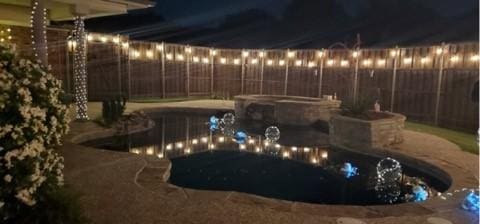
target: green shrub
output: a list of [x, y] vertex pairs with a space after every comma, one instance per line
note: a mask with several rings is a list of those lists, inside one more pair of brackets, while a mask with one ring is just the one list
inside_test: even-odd
[[353, 102], [352, 100], [343, 101], [340, 107], [341, 111], [341, 115], [353, 117], [361, 117], [367, 113], [368, 111], [373, 109], [373, 104], [375, 103], [371, 100], [360, 99], [362, 100], [357, 100], [357, 102]]

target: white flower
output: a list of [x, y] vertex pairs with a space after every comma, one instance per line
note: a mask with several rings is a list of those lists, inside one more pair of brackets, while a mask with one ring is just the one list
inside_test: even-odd
[[8, 174], [4, 176], [4, 181], [8, 183], [10, 183], [12, 179], [12, 176]]

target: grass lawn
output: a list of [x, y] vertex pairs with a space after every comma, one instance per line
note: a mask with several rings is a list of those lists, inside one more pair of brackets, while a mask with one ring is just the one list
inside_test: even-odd
[[405, 122], [405, 128], [408, 130], [422, 132], [438, 136], [446, 139], [458, 145], [462, 150], [476, 154], [479, 154], [479, 147], [477, 143], [476, 136], [475, 134], [452, 130], [429, 125], [411, 122]]

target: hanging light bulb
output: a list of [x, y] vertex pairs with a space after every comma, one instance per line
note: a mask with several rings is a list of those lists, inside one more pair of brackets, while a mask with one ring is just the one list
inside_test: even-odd
[[209, 63], [209, 59], [206, 57], [205, 56], [202, 60], [202, 61], [204, 64], [208, 64]]
[[287, 57], [290, 58], [296, 57], [295, 56], [296, 52], [294, 51], [288, 51], [287, 53]]
[[184, 56], [182, 54], [178, 54], [177, 53], [176, 58], [178, 61], [183, 61], [184, 60]]
[[260, 51], [262, 52], [259, 52], [259, 57], [262, 58], [265, 56], [265, 52], [264, 51]]
[[153, 52], [154, 51], [148, 50], [147, 49], [146, 54], [147, 58], [152, 59], [154, 55]]
[[429, 62], [430, 60], [431, 59], [427, 57], [422, 57], [424, 58], [421, 58], [420, 62], [422, 63], [420, 64], [425, 64]]
[[251, 64], [258, 64], [258, 59], [255, 58], [251, 60]]
[[191, 54], [192, 52], [192, 48], [190, 47], [186, 47], [185, 50], [186, 55], [187, 54]]
[[198, 63], [200, 61], [199, 57], [195, 56], [192, 58], [192, 59], [194, 63]]
[[343, 67], [347, 67], [349, 65], [349, 61], [347, 60], [341, 60], [340, 62], [340, 66]]
[[408, 57], [410, 58], [405, 58], [403, 62], [406, 64], [410, 64], [412, 62], [412, 58]]
[[235, 65], [239, 65], [240, 63], [240, 59], [237, 58], [233, 60], [233, 62]]
[[296, 66], [301, 66], [302, 64], [302, 60], [296, 60], [295, 63]]
[[480, 58], [479, 55], [472, 55], [470, 58], [470, 60], [476, 62], [474, 61], [479, 61]]
[[369, 59], [365, 59], [362, 63], [364, 66], [368, 66], [371, 65], [371, 60]]
[[279, 60], [279, 65], [281, 66], [285, 65], [285, 61], [283, 60]]
[[333, 66], [335, 64], [335, 60], [334, 59], [330, 59], [328, 60], [327, 61], [327, 66]]
[[242, 55], [244, 58], [249, 56], [249, 52], [248, 51], [244, 51], [243, 50]]
[[157, 43], [156, 48], [158, 51], [163, 51], [164, 49], [164, 44], [158, 44]]
[[122, 44], [122, 48], [127, 49], [129, 48], [129, 43], [127, 42], [123, 42]]
[[210, 55], [214, 56], [217, 55], [217, 51], [213, 49], [210, 50]]
[[324, 55], [325, 54], [324, 51], [317, 51], [317, 57], [322, 58]]
[[450, 60], [452, 63], [457, 63], [459, 60], [460, 59], [458, 55], [455, 55], [451, 57]]
[[316, 65], [317, 64], [313, 61], [309, 61], [307, 65], [309, 68], [315, 67]]
[[391, 50], [390, 53], [391, 58], [392, 57], [396, 57], [398, 54], [398, 50]]
[[220, 59], [220, 63], [222, 64], [226, 64], [227, 60], [227, 59], [223, 57], [221, 58]]
[[378, 59], [377, 62], [377, 66], [384, 66], [386, 62], [386, 60], [384, 59]]
[[359, 56], [359, 51], [353, 51], [352, 55], [355, 59], [356, 58]]
[[267, 59], [267, 64], [268, 66], [272, 66], [274, 62], [272, 61], [274, 60], [269, 59], [268, 61]]
[[437, 55], [439, 55], [443, 53], [443, 48], [442, 47], [438, 47], [435, 52], [436, 52]]
[[167, 60], [173, 60], [173, 55], [171, 53], [167, 53], [165, 56]]

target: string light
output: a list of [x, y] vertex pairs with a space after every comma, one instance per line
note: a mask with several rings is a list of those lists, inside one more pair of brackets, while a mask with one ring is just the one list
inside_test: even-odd
[[391, 58], [392, 57], [396, 57], [398, 54], [399, 53], [398, 50], [391, 50], [390, 53]]
[[377, 66], [384, 66], [386, 64], [386, 60], [384, 59], [378, 59], [377, 62]]
[[198, 139], [192, 139], [192, 144], [194, 145], [198, 144]]
[[153, 51], [149, 50], [147, 50], [146, 53], [147, 58], [151, 59], [152, 57], [153, 59], [154, 53], [153, 55]]
[[255, 58], [251, 60], [251, 64], [258, 64], [258, 59]]
[[324, 159], [328, 158], [328, 152], [327, 151], [323, 151], [321, 154], [321, 157]]
[[420, 62], [422, 63], [420, 64], [425, 64], [429, 62], [431, 60], [427, 57], [423, 57], [424, 58], [421, 58]]
[[240, 150], [245, 150], [246, 149], [246, 145], [244, 144], [240, 144], [239, 147]]
[[183, 146], [184, 146], [182, 142], [178, 142], [177, 144], [176, 142], [176, 148], [183, 148]]
[[208, 142], [208, 138], [206, 137], [202, 137], [201, 140], [202, 143], [207, 143]]
[[208, 64], [209, 63], [209, 59], [205, 57], [202, 59], [202, 61], [204, 64]]
[[364, 66], [368, 66], [371, 65], [371, 60], [369, 59], [365, 59], [362, 63]]
[[310, 61], [309, 63], [308, 61], [308, 67], [310, 67], [311, 68], [316, 66], [316, 63], [314, 61]]
[[274, 62], [272, 61], [274, 60], [269, 59], [268, 61], [267, 59], [267, 64], [268, 66], [272, 66]]
[[242, 53], [242, 57], [244, 57], [244, 58], [249, 56], [249, 52], [247, 51], [243, 51]]
[[327, 60], [327, 66], [333, 66], [335, 62], [336, 61], [332, 59], [328, 59], [330, 60]]
[[218, 138], [218, 142], [222, 143], [226, 140], [225, 139], [223, 136]]
[[221, 59], [220, 57], [220, 63], [222, 64], [226, 64], [227, 60], [227, 59], [222, 57]]
[[88, 120], [87, 107], [87, 80], [86, 57], [86, 48], [85, 41], [86, 35], [84, 27], [84, 22], [83, 17], [77, 16], [74, 22], [74, 36], [73, 38], [75, 42], [74, 60], [73, 65], [74, 63], [74, 84], [76, 104], [76, 118], [79, 120]]
[[[112, 39], [115, 44], [118, 44], [120, 42], [120, 38], [119, 37], [115, 37]], [[87, 38], [88, 38], [88, 37], [87, 36]]]
[[439, 46], [436, 50], [436, 54], [439, 55], [443, 53], [443, 49], [440, 47]]
[[259, 57], [262, 58], [265, 56], [265, 52], [264, 51], [260, 51], [262, 52], [259, 52]]
[[192, 48], [190, 47], [186, 47], [185, 50], [186, 55], [187, 54], [191, 54], [192, 52]]
[[455, 55], [451, 57], [450, 60], [452, 63], [457, 63], [459, 60], [459, 56], [457, 55]]
[[217, 55], [217, 51], [213, 49], [210, 50], [210, 55], [214, 56]]
[[302, 60], [296, 60], [295, 62], [295, 66], [301, 66], [302, 64]]
[[163, 51], [164, 49], [164, 44], [158, 44], [157, 43], [156, 48], [158, 51]]
[[345, 60], [341, 60], [340, 65], [341, 67], [345, 67], [349, 66], [349, 61]]
[[240, 59], [237, 58], [233, 60], [233, 62], [235, 65], [239, 65], [240, 63]]
[[122, 48], [127, 49], [129, 48], [129, 43], [127, 42], [123, 42], [122, 44]]
[[404, 64], [410, 64], [412, 62], [412, 58], [406, 58], [403, 60]]
[[167, 53], [165, 56], [167, 60], [173, 60], [173, 55], [171, 53]]
[[480, 58], [479, 55], [472, 55], [470, 58], [470, 60], [476, 62], [474, 61], [479, 61]]
[[108, 40], [109, 39], [105, 36], [101, 36], [100, 39], [101, 42], [106, 43]]
[[310, 148], [306, 147], [304, 147], [303, 150], [305, 152], [310, 152]]
[[285, 61], [283, 60], [279, 60], [279, 63], [278, 61], [279, 66], [281, 66], [285, 65]]
[[182, 54], [178, 54], [177, 53], [176, 58], [178, 61], [183, 61], [184, 60], [184, 56]]
[[89, 42], [93, 41], [94, 38], [92, 34], [88, 34], [87, 37], [87, 41], [89, 41]]
[[172, 150], [173, 147], [172, 144], [167, 144], [166, 146], [166, 150]]
[[357, 51], [353, 51], [352, 56], [352, 57], [357, 58], [359, 56], [359, 52]]
[[288, 151], [284, 151], [286, 152], [283, 152], [282, 157], [285, 158], [289, 158], [290, 155]]
[[250, 144], [254, 144], [255, 142], [255, 140], [253, 139], [249, 139], [248, 142]]
[[295, 152], [299, 149], [295, 146], [292, 146], [291, 149], [291, 150]]
[[296, 52], [294, 51], [288, 51], [287, 53], [287, 57], [290, 58], [296, 57], [295, 56]]
[[192, 58], [192, 59], [194, 63], [198, 63], [200, 61], [199, 57], [195, 56]]
[[324, 55], [324, 51], [317, 51], [317, 57], [322, 58]]

